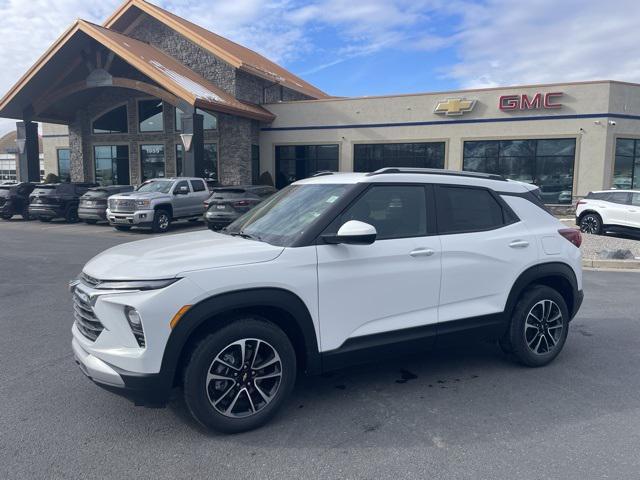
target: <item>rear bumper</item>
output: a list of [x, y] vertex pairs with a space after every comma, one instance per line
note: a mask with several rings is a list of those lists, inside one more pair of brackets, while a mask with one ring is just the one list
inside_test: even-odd
[[156, 406], [164, 406], [168, 402], [171, 390], [171, 379], [160, 374], [144, 374], [129, 372], [109, 364], [101, 360], [84, 350], [75, 337], [72, 341], [72, 346], [75, 362], [86, 376], [97, 385], [109, 391], [130, 399], [137, 405]]
[[65, 211], [63, 208], [59, 207], [43, 205], [30, 205], [28, 211], [29, 211], [29, 215], [35, 217], [54, 218], [65, 217]]
[[208, 227], [223, 227], [228, 225], [241, 216], [235, 213], [220, 213], [210, 210], [204, 213], [204, 220]]
[[80, 207], [78, 210], [78, 215], [81, 220], [106, 220], [106, 208], [86, 208]]

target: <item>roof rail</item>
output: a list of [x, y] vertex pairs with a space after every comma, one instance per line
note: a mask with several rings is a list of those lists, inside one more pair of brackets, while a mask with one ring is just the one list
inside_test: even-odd
[[418, 174], [441, 175], [445, 175], [494, 180], [503, 181], [507, 181], [502, 175], [477, 172], [445, 170], [443, 169], [421, 168], [396, 167], [386, 167], [367, 174], [367, 176], [372, 176], [386, 174]]
[[332, 171], [331, 171], [320, 171], [315, 173], [310, 177], [317, 177], [321, 176], [332, 175], [336, 173]]

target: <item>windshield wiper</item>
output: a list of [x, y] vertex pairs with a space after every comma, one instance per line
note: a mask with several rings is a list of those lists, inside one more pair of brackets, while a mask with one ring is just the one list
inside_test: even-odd
[[229, 235], [234, 236], [238, 236], [245, 239], [249, 239], [254, 240], [261, 241], [261, 237], [247, 233], [243, 231], [238, 231], [240, 232], [235, 232], [229, 233]]

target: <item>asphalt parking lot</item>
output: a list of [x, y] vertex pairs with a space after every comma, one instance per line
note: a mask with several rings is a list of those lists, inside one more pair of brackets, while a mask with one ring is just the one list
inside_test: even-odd
[[[640, 465], [640, 272], [585, 272], [585, 303], [572, 324], [565, 350], [552, 365], [541, 369], [525, 369], [506, 360], [493, 345], [486, 344], [342, 371], [330, 376], [301, 379], [288, 406], [273, 422], [260, 430], [231, 437], [205, 432], [192, 421], [178, 396], [167, 409], [144, 409], [89, 383], [74, 364], [70, 348], [71, 306], [66, 284], [89, 258], [114, 244], [151, 237], [149, 233], [113, 231], [110, 227], [15, 221], [0, 224], [0, 478], [192, 478], [229, 479], [333, 478], [340, 479], [398, 478], [531, 479], [638, 479]], [[176, 231], [204, 228], [200, 225], [181, 226]]]

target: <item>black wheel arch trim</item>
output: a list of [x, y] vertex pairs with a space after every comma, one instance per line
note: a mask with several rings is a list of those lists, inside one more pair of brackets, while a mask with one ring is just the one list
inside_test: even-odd
[[302, 299], [291, 291], [279, 288], [266, 287], [246, 289], [227, 292], [209, 297], [192, 306], [184, 315], [172, 331], [166, 344], [161, 366], [161, 374], [168, 389], [172, 387], [184, 349], [188, 343], [192, 334], [200, 327], [215, 317], [241, 309], [260, 308], [276, 308], [287, 312], [297, 325], [303, 338], [306, 371], [312, 374], [321, 372], [321, 360], [315, 328], [310, 312]]
[[582, 300], [582, 291], [578, 289], [577, 279], [574, 271], [572, 267], [565, 263], [559, 262], [548, 262], [533, 266], [522, 272], [515, 282], [508, 297], [504, 311], [509, 320], [519, 298], [527, 288], [543, 279], [553, 277], [558, 277], [568, 282], [571, 288], [572, 301], [567, 303], [571, 319], [574, 317], [580, 307]]

